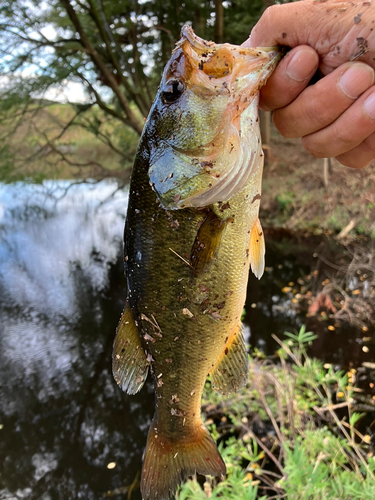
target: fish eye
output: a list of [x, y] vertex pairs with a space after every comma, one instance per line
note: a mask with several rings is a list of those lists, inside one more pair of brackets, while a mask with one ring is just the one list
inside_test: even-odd
[[166, 103], [174, 103], [181, 95], [184, 90], [184, 86], [182, 82], [178, 80], [171, 80], [167, 82], [166, 83], [161, 93], [161, 96], [165, 104]]

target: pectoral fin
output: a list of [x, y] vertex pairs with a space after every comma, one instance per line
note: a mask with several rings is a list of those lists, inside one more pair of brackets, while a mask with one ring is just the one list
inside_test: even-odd
[[251, 268], [255, 276], [259, 279], [262, 277], [264, 271], [265, 263], [265, 243], [263, 231], [258, 217], [251, 231], [250, 240], [250, 244], [249, 253]]
[[220, 219], [214, 212], [210, 211], [207, 215], [199, 229], [191, 250], [190, 263], [196, 274], [199, 274], [209, 269], [210, 265], [216, 257], [221, 243], [222, 238], [227, 222]]
[[243, 335], [243, 328], [241, 324], [226, 347], [221, 358], [211, 374], [211, 382], [214, 389], [224, 395], [227, 395], [232, 392], [235, 392], [246, 384], [248, 378], [249, 364], [248, 355]]
[[128, 394], [136, 394], [142, 387], [147, 377], [149, 365], [144, 351], [141, 345], [137, 328], [134, 322], [132, 313], [129, 304], [127, 304], [121, 318], [117, 329], [117, 333], [113, 347], [112, 362], [113, 375], [115, 380], [122, 390]]

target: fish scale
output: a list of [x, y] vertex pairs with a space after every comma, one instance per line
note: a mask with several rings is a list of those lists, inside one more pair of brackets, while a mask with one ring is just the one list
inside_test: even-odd
[[264, 268], [264, 236], [258, 219], [263, 161], [257, 115], [257, 91], [277, 62], [278, 54], [270, 49], [245, 49], [227, 44], [216, 45], [196, 37], [191, 28], [183, 27], [182, 37], [165, 69], [161, 85], [143, 132], [133, 168], [124, 238], [127, 285], [127, 304], [118, 328], [113, 355], [113, 370], [116, 381], [128, 394], [135, 394], [141, 387], [150, 369], [155, 389], [155, 415], [150, 427], [144, 459], [141, 483], [142, 496], [146, 500], [164, 500], [172, 497], [179, 483], [195, 473], [224, 476], [225, 465], [212, 438], [202, 422], [200, 407], [204, 384], [210, 373], [213, 388], [226, 395], [247, 383], [248, 358], [240, 319], [245, 299], [249, 267], [260, 278]]

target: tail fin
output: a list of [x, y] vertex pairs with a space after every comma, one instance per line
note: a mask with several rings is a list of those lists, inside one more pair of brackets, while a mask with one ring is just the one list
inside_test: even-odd
[[169, 440], [158, 433], [157, 421], [153, 420], [148, 436], [144, 459], [141, 482], [142, 500], [168, 500], [174, 496], [178, 485], [196, 472], [205, 475], [222, 476], [226, 474], [226, 467], [214, 441], [206, 427], [202, 423], [193, 435], [182, 438], [176, 441]]

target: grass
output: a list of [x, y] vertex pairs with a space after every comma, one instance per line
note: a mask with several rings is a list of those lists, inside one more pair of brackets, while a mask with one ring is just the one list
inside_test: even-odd
[[[373, 500], [375, 496], [375, 478], [374, 437], [369, 434], [365, 424], [366, 414], [357, 410], [355, 369], [347, 373], [308, 357], [306, 348], [316, 336], [302, 328], [298, 333], [286, 333], [283, 341], [277, 340], [280, 347], [274, 359], [262, 359], [262, 355], [251, 359], [250, 378], [248, 385], [237, 394], [225, 398], [212, 391], [208, 383], [206, 388], [204, 407], [206, 422], [217, 441], [227, 465], [228, 473], [226, 480], [219, 483], [215, 478], [206, 478], [203, 484], [195, 478], [182, 486], [177, 498], [181, 500], [227, 499], [250, 500], [256, 499], [321, 500], [328, 498], [335, 500]], [[370, 400], [369, 405], [375, 407], [375, 402]]]

